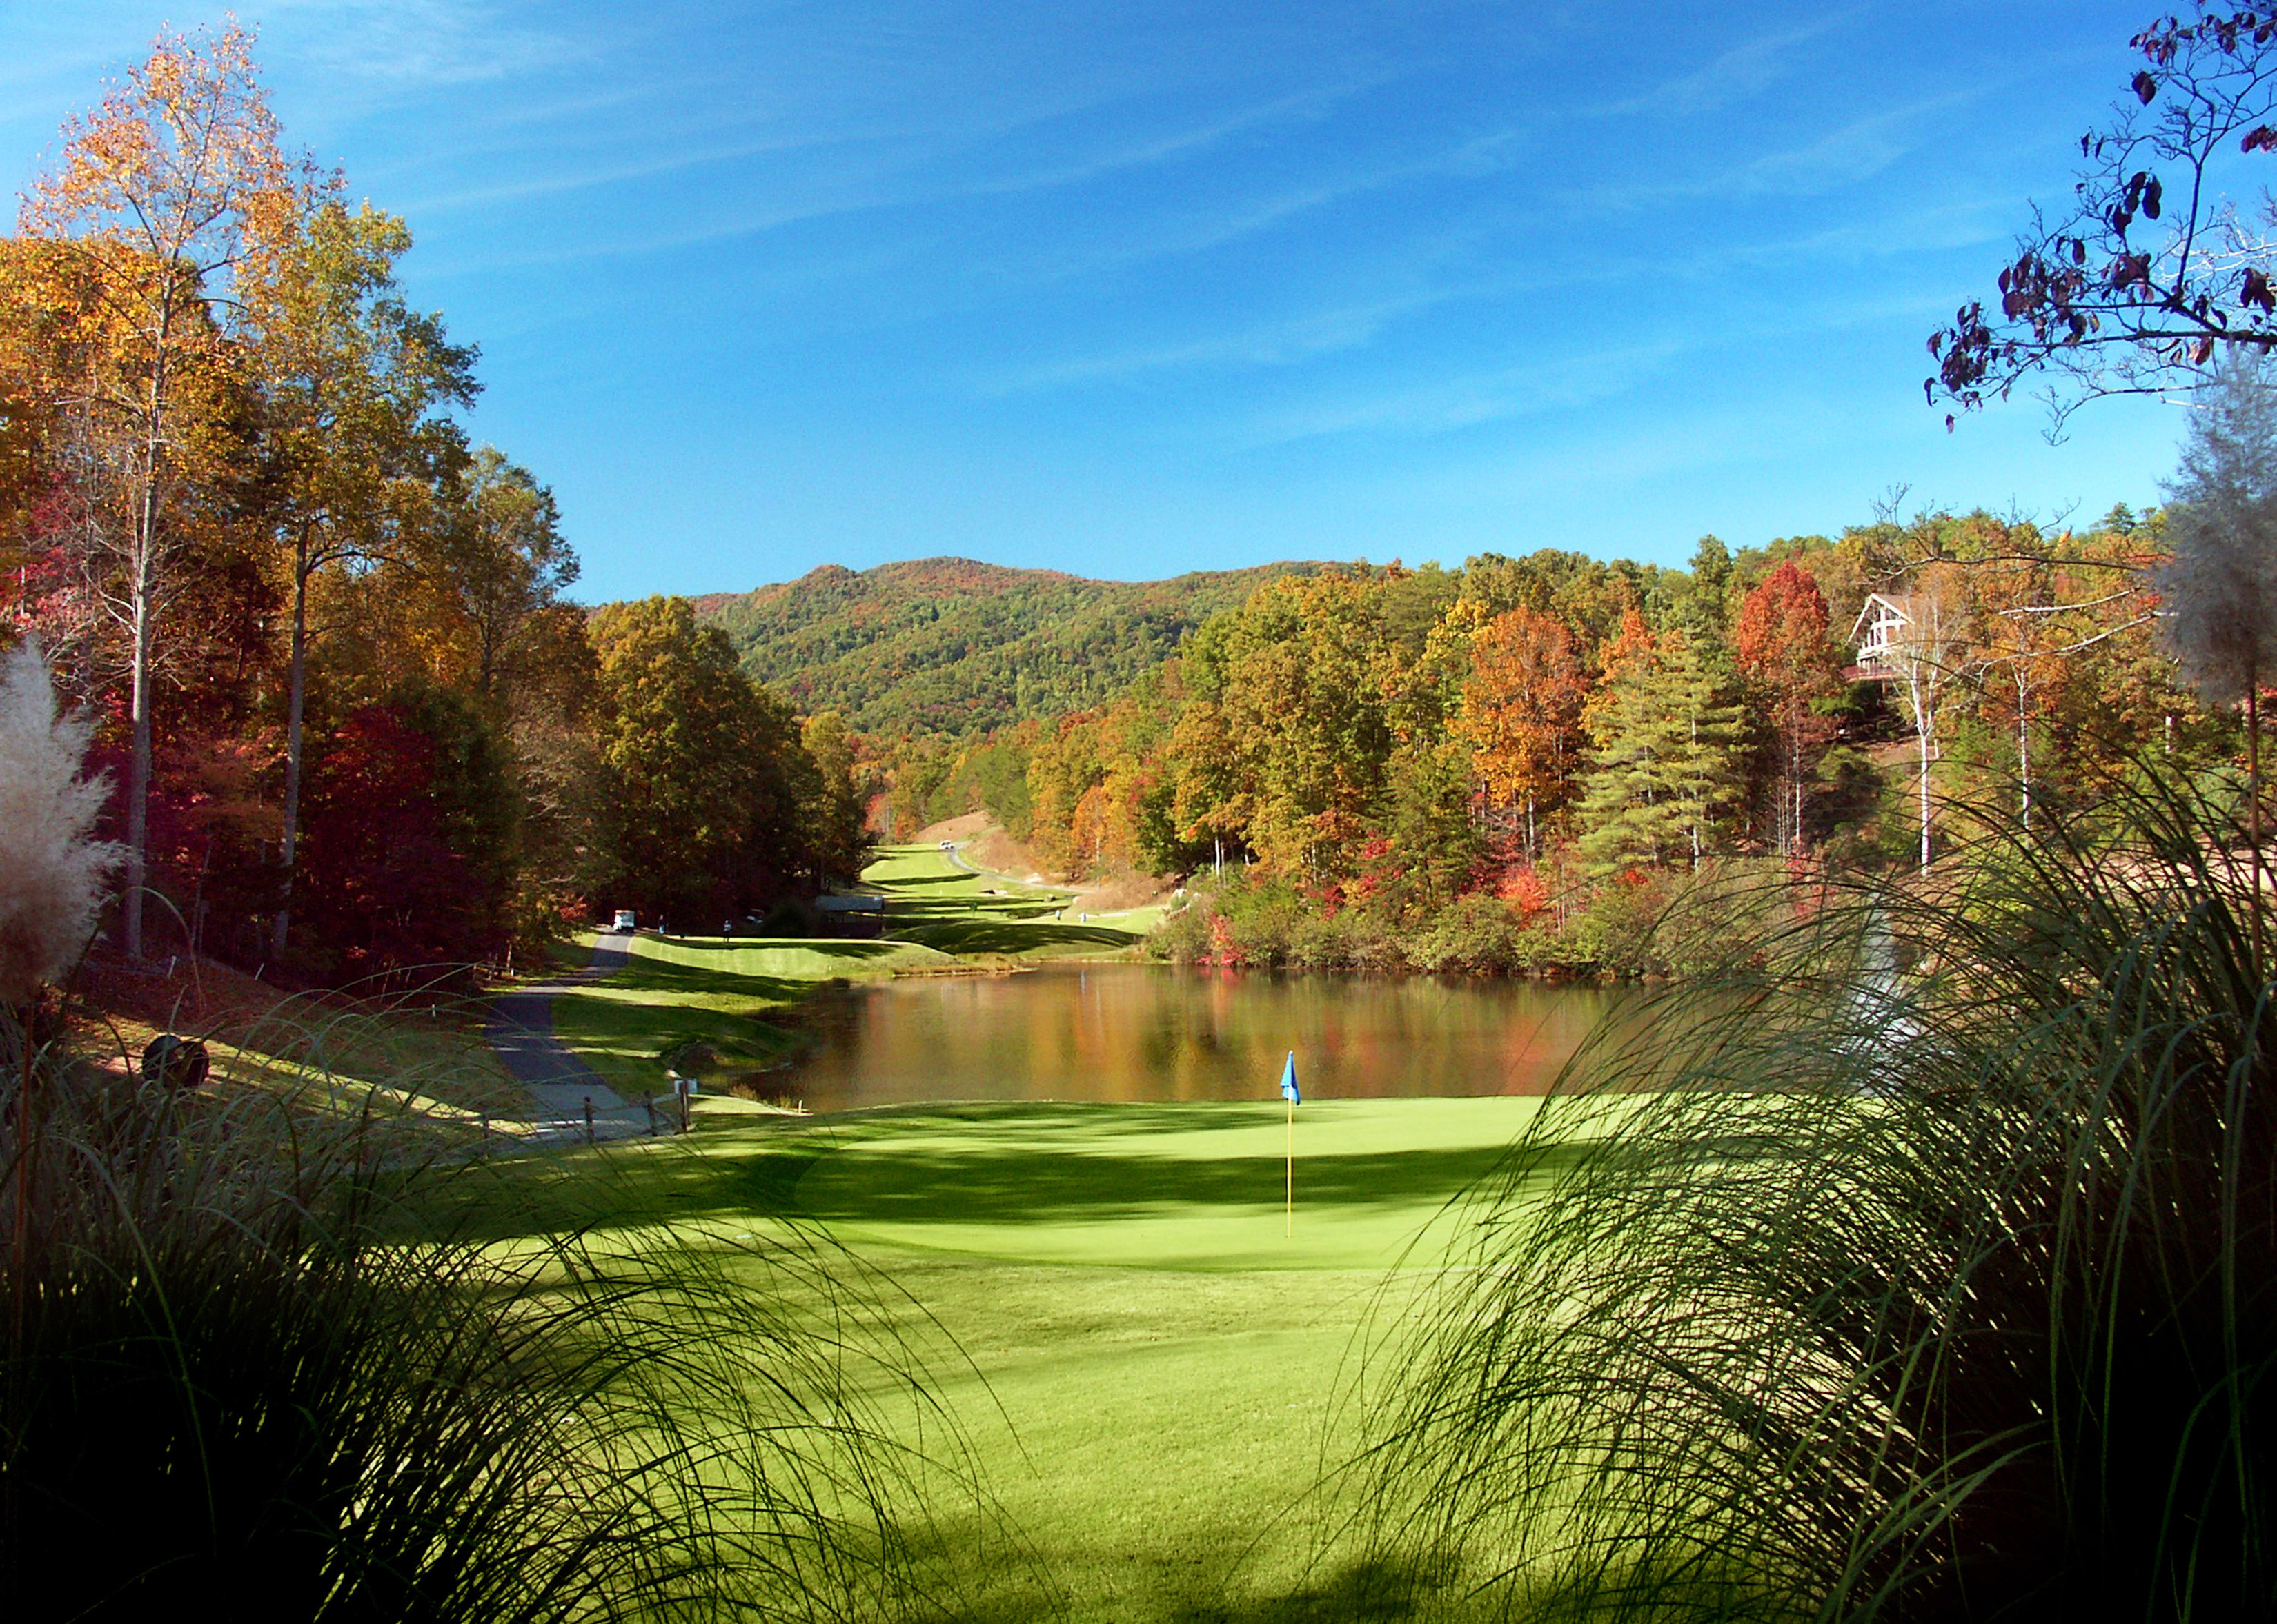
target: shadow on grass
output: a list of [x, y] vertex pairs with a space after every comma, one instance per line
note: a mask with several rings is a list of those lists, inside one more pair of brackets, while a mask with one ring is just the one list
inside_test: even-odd
[[[751, 951], [786, 950], [808, 952], [828, 960], [859, 960], [889, 957], [895, 952], [895, 944], [873, 939], [830, 937], [674, 937], [666, 940], [674, 950], [711, 954], [732, 954]], [[668, 967], [671, 961], [637, 953], [630, 960], [631, 967]]]
[[1356, 1561], [1320, 1583], [1279, 1597], [1236, 1600], [1197, 1598], [1174, 1602], [1168, 1616], [1175, 1624], [1392, 1624], [1416, 1618], [1429, 1587], [1415, 1570], [1382, 1559]]
[[697, 997], [738, 998], [784, 1005], [814, 991], [817, 983], [810, 978], [750, 973], [732, 969], [637, 958], [606, 980], [560, 996], [566, 998], [587, 997], [620, 1003], [627, 993], [652, 993], [674, 998]]
[[[1205, 1209], [1279, 1204], [1283, 1195], [1284, 1161], [1274, 1154], [1192, 1159], [1050, 1150], [1021, 1150], [997, 1143], [964, 1151], [926, 1147], [872, 1149], [858, 1162], [832, 1167], [833, 1177], [807, 1180], [796, 1191], [801, 1210], [824, 1221], [863, 1221], [935, 1226], [1095, 1224], [1123, 1218], [1161, 1216], [1177, 1208]], [[1296, 1198], [1309, 1210], [1406, 1207], [1445, 1202], [1495, 1168], [1503, 1152], [1492, 1146], [1298, 1157]]]
[[1130, 946], [1141, 939], [1138, 933], [1107, 926], [1014, 923], [983, 921], [960, 922], [946, 921], [936, 923], [920, 923], [898, 930], [898, 937], [946, 952], [964, 954], [983, 953], [1016, 954], [1060, 947], [1091, 947], [1117, 949]]
[[[494, 1178], [469, 1184], [462, 1219], [485, 1241], [574, 1230], [732, 1217], [942, 1226], [1093, 1224], [1161, 1216], [1174, 1209], [1273, 1205], [1283, 1192], [1283, 1164], [1278, 1156], [1119, 1156], [1103, 1137], [1100, 1150], [1024, 1145], [1004, 1135], [976, 1135], [969, 1149], [891, 1142], [891, 1135], [979, 1118], [986, 1107], [958, 1112], [876, 1113], [851, 1122], [736, 1120], [732, 1131], [700, 1126], [696, 1135], [497, 1165]], [[1444, 1203], [1489, 1174], [1508, 1173], [1508, 1150], [1492, 1143], [1298, 1158], [1298, 1197], [1316, 1213], [1336, 1208], [1362, 1212]], [[1115, 1127], [1143, 1133], [1196, 1130], [1194, 1108], [1114, 1107]], [[1028, 1130], [1100, 1119], [1062, 1112], [1040, 1119], [1031, 1106], [994, 1112]], [[1552, 1177], [1588, 1149], [1557, 1146], [1529, 1158], [1530, 1177]], [[861, 1159], [832, 1166], [833, 1178], [808, 1176], [837, 1153], [850, 1150]]]
[[800, 1217], [795, 1192], [808, 1171], [837, 1145], [828, 1134], [808, 1132], [788, 1119], [781, 1130], [741, 1127], [728, 1154], [707, 1154], [709, 1135], [635, 1141], [601, 1148], [516, 1157], [469, 1167], [454, 1178], [438, 1180], [430, 1197], [448, 1210], [451, 1232], [470, 1241], [497, 1243], [575, 1233], [594, 1233], [731, 1216], [763, 1219]]
[[[1276, 1597], [1230, 1597], [1208, 1576], [1209, 1557], [1189, 1557], [1203, 1569], [1189, 1576], [1163, 1574], [1164, 1583], [1148, 1587], [1142, 1578], [1117, 1598], [1119, 1616], [1132, 1624], [1400, 1624], [1421, 1617], [1427, 1605], [1444, 1602], [1418, 1573], [1398, 1563], [1375, 1559], [1357, 1561], [1317, 1582]], [[961, 1575], [962, 1600], [922, 1615], [933, 1624], [1024, 1624], [1052, 1612], [1040, 1612], [1032, 1574], [1009, 1563], [1001, 1585], [987, 1572]], [[1454, 1618], [1442, 1605], [1430, 1606], [1430, 1618]]]
[[1038, 917], [1062, 913], [1068, 905], [1065, 900], [1027, 897], [978, 897], [939, 898], [928, 897], [918, 899], [892, 899], [887, 909], [888, 918], [919, 916], [933, 918]]

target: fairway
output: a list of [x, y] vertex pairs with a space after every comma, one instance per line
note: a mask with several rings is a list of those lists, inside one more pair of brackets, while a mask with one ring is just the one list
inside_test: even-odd
[[1496, 1161], [1534, 1102], [1496, 1099], [1311, 1103], [1298, 1111], [1298, 1209], [1291, 1222], [1283, 1211], [1284, 1120], [1281, 1104], [964, 1107], [909, 1112], [856, 1125], [796, 1184], [796, 1202], [916, 1295], [965, 1349], [979, 1378], [958, 1385], [968, 1416], [1001, 1406], [1002, 1423], [986, 1453], [994, 1489], [1078, 1620], [1351, 1617], [1333, 1557], [1316, 1573], [1324, 1506], [1306, 1503], [1325, 1466], [1359, 1446], [1360, 1415], [1349, 1408], [1363, 1339], [1423, 1280], [1386, 1282], [1395, 1264], [1436, 1265], [1444, 1237], [1445, 1204]]
[[952, 1535], [929, 1559], [959, 1618], [1030, 1618], [1049, 1592], [1074, 1621], [1352, 1618], [1355, 1602], [1310, 1495], [1326, 1468], [1359, 1444], [1362, 1342], [1390, 1324], [1430, 1280], [1458, 1218], [1447, 1204], [1496, 1162], [1536, 1104], [1522, 1099], [1318, 1102], [1298, 1109], [1294, 1223], [1283, 1212], [1285, 1119], [1281, 1104], [939, 1105], [797, 1119], [751, 1116], [732, 1101], [706, 1099], [690, 1139], [630, 1142], [574, 1158], [694, 1224], [730, 1233], [781, 1213], [819, 1220], [953, 1340], [962, 1355], [934, 1370], [935, 1388], [968, 1431], [1001, 1512], [1029, 1545], [1029, 1559], [994, 1570], [969, 1558], [981, 1542]]
[[[793, 1029], [778, 1020], [824, 983], [986, 971], [1012, 964], [1128, 952], [1154, 921], [1160, 910], [1138, 909], [1108, 925], [1057, 922], [1068, 893], [1005, 883], [961, 869], [936, 846], [884, 846], [864, 872], [864, 884], [887, 899], [887, 939], [781, 938], [637, 935], [626, 939], [631, 962], [604, 980], [579, 983], [553, 998], [553, 1035], [618, 1091], [634, 1098], [664, 1089], [672, 1057], [694, 1043], [707, 1047], [718, 1076], [748, 1074], [777, 1067], [801, 1045]], [[559, 968], [582, 968], [598, 938], [588, 932], [560, 950]]]
[[[1020, 1560], [952, 1512], [926, 1566], [951, 1617], [1009, 1622], [1053, 1609], [1080, 1624], [1405, 1617], [1404, 1605], [1361, 1596], [1318, 1485], [1364, 1441], [1367, 1351], [1429, 1286], [1462, 1216], [1452, 1205], [1525, 1129], [1540, 1101], [1526, 1097], [1310, 1099], [1295, 1113], [1293, 1210], [1289, 1210], [1291, 1125], [1267, 1075], [1254, 1102], [1154, 1104], [940, 1103], [784, 1119], [729, 1097], [703, 1097], [690, 1139], [631, 1142], [576, 1157], [604, 1212], [556, 1213], [551, 1222], [640, 1223], [661, 1208], [678, 1224], [733, 1236], [781, 1214], [818, 1223], [887, 1282], [921, 1340], [945, 1333], [957, 1354], [935, 1364], [933, 1386], [968, 1434], [1000, 1514], [1028, 1549]], [[652, 1086], [669, 1044], [700, 1036], [727, 1054], [764, 1064], [788, 1041], [765, 1019], [827, 978], [924, 974], [1004, 954], [1022, 960], [1128, 949], [1135, 922], [1058, 922], [1064, 896], [963, 871], [935, 846], [886, 847], [864, 878], [887, 899], [888, 940], [866, 942], [634, 941], [632, 966], [559, 999], [556, 1029], [619, 1086]]]

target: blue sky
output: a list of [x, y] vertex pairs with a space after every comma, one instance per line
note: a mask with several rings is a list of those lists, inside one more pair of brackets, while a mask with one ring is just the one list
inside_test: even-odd
[[[489, 4], [487, 0], [243, 0], [286, 131], [417, 235], [402, 271], [413, 299], [483, 347], [485, 392], [470, 425], [555, 487], [590, 597], [742, 588], [810, 569], [946, 553], [1129, 580], [1292, 558], [1442, 559], [1549, 545], [1679, 563], [1706, 531], [1740, 545], [1861, 521], [1893, 485], [1921, 503], [2052, 515], [2154, 501], [2181, 433], [2174, 408], [2138, 401], [2092, 406], [2050, 447], [2044, 409], [2021, 398], [1946, 430], [1921, 396], [1927, 332], [1990, 284], [2030, 198], [2060, 198], [2078, 135], [2126, 85], [2139, 4], [1953, 3], [1770, 5], [1041, 3]], [[69, 111], [88, 106], [159, 29], [219, 16], [136, 0], [0, 0], [0, 183], [20, 191]]]

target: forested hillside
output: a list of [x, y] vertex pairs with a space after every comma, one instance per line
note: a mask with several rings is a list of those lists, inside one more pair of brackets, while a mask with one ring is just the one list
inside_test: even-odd
[[789, 583], [696, 599], [698, 615], [726, 631], [750, 674], [807, 714], [834, 709], [864, 732], [971, 734], [1032, 717], [1055, 717], [1104, 702], [1169, 656], [1184, 635], [1215, 613], [1238, 606], [1268, 580], [1317, 571], [1316, 564], [1283, 563], [1238, 571], [1195, 573], [1161, 581], [1118, 582], [937, 557], [858, 572], [824, 565]]
[[2173, 770], [2236, 774], [2237, 717], [2196, 695], [2159, 644], [2152, 572], [2164, 557], [2163, 518], [2118, 508], [2092, 527], [2054, 529], [1984, 513], [1930, 512], [1738, 550], [1702, 537], [1687, 571], [1557, 550], [1474, 557], [1462, 569], [1336, 566], [1266, 583], [1106, 703], [968, 739], [880, 740], [896, 830], [981, 808], [1068, 876], [1200, 876], [1158, 944], [1175, 954], [1229, 964], [1641, 971], [1670, 964], [1644, 952], [1644, 927], [1701, 886], [1753, 890], [1757, 903], [1717, 902], [1726, 914], [1781, 914], [1832, 873], [1929, 867], [1983, 821], [2094, 796], [2152, 752]]

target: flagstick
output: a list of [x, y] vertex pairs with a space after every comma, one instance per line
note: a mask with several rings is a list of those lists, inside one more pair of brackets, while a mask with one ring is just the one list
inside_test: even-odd
[[1284, 1239], [1293, 1236], [1293, 1122], [1295, 1101], [1291, 1099], [1287, 1102], [1287, 1203], [1284, 1216]]

